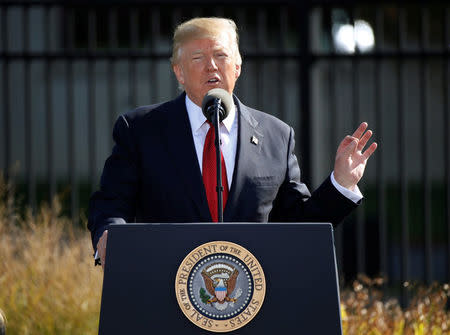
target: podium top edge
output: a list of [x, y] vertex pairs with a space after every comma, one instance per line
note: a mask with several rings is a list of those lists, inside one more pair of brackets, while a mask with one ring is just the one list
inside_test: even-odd
[[148, 223], [142, 222], [140, 223], [124, 223], [110, 224], [110, 226], [128, 226], [126, 227], [135, 226], [181, 226], [194, 225], [201, 226], [208, 225], [206, 226], [229, 225], [233, 225], [253, 226], [257, 225], [264, 226], [323, 226], [328, 227], [333, 225], [327, 222], [274, 222], [267, 223], [261, 222], [225, 222], [221, 223], [213, 222], [198, 222], [162, 223]]

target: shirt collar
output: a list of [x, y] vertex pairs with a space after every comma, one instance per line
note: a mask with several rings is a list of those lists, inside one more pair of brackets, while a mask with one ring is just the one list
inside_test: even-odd
[[[198, 132], [205, 122], [207, 118], [203, 114], [201, 108], [197, 105], [186, 95], [185, 101], [189, 119], [190, 120], [191, 128], [194, 133]], [[230, 133], [235, 120], [236, 114], [236, 109], [234, 103], [228, 115], [222, 122], [229, 134]]]

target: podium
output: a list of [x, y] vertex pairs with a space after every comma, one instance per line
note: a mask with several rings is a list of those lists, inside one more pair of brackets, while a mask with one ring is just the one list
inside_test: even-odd
[[339, 293], [332, 224], [326, 223], [208, 223], [184, 224], [134, 224], [112, 225], [108, 228], [107, 255], [104, 276], [100, 316], [99, 335], [127, 334], [211, 334], [218, 332], [233, 334], [342, 334]]

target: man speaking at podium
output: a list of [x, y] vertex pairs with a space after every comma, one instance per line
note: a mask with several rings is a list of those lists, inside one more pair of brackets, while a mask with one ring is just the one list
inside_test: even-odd
[[[105, 163], [99, 191], [93, 194], [90, 203], [88, 228], [91, 232], [97, 261], [104, 266], [108, 224], [128, 222], [154, 222], [158, 223], [209, 222], [217, 221], [216, 184], [209, 182], [216, 179], [215, 149], [213, 145], [214, 133], [202, 112], [202, 101], [207, 92], [214, 88], [222, 88], [231, 95], [241, 71], [242, 60], [239, 51], [236, 25], [232, 20], [220, 18], [196, 18], [183, 23], [176, 28], [173, 39], [172, 67], [178, 81], [184, 92], [172, 101], [138, 108], [119, 117], [114, 127], [113, 136], [115, 143], [112, 153]], [[235, 95], [228, 115], [220, 124], [224, 197], [224, 222], [330, 222], [336, 225], [356, 207], [362, 197], [357, 185], [363, 174], [367, 161], [378, 145], [373, 143], [363, 151], [372, 133], [363, 122], [354, 133], [344, 138], [337, 149], [334, 171], [312, 195], [301, 179], [301, 172], [294, 151], [294, 133], [292, 128], [274, 117], [246, 106]]]

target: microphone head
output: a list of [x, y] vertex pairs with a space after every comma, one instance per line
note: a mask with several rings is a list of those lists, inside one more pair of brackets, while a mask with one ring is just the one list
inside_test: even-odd
[[202, 111], [206, 118], [211, 122], [211, 115], [208, 111], [211, 106], [220, 98], [221, 103], [221, 107], [219, 118], [220, 118], [220, 122], [228, 116], [229, 112], [233, 107], [233, 100], [230, 94], [226, 90], [219, 88], [214, 88], [207, 92], [203, 100], [202, 105]]

